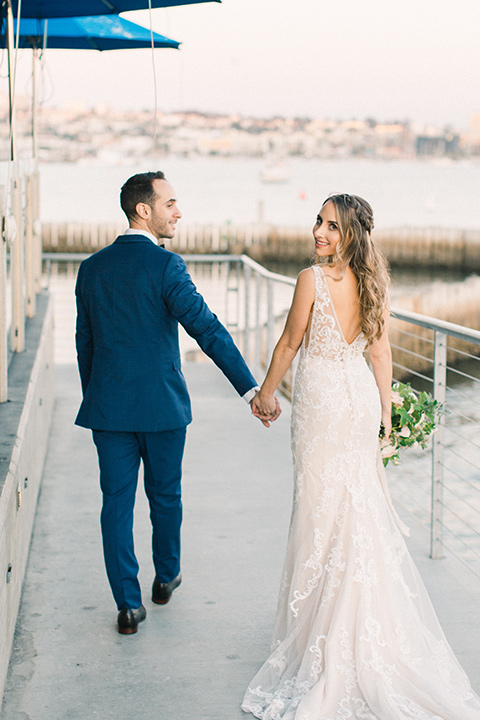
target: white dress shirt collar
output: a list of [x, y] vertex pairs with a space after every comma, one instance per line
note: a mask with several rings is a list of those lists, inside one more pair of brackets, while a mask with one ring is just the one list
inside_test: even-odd
[[158, 245], [158, 241], [156, 237], [152, 234], [147, 231], [139, 229], [129, 227], [124, 233], [124, 235], [141, 235], [145, 236]]

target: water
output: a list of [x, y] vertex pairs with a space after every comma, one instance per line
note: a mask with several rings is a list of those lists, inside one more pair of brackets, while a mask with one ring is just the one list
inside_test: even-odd
[[[322, 160], [288, 159], [292, 179], [286, 184], [261, 184], [259, 175], [264, 162], [255, 159], [171, 158], [140, 163], [134, 167], [54, 164], [41, 166], [41, 216], [43, 221], [122, 222], [123, 217], [118, 204], [119, 187], [131, 174], [148, 169], [162, 168], [178, 192], [179, 202], [186, 223], [252, 223], [260, 218], [269, 223], [288, 226], [311, 226], [322, 201], [332, 191], [343, 191], [360, 194], [370, 201], [374, 209], [377, 228], [401, 226], [437, 226], [472, 229], [480, 229], [480, 163], [469, 162], [447, 163], [420, 162], [411, 160], [384, 162], [372, 160]], [[392, 488], [392, 495], [412, 508], [422, 508], [422, 518], [427, 520], [429, 503], [428, 456], [422, 453], [417, 459], [413, 450], [400, 468], [391, 470], [397, 477]], [[56, 290], [57, 352], [68, 362], [74, 361], [73, 332], [74, 324], [73, 277], [59, 281]], [[478, 525], [479, 501], [479, 462], [475, 461], [474, 465], [461, 471], [468, 481], [467, 503], [474, 508], [471, 524]], [[466, 381], [464, 391], [466, 399], [460, 413], [476, 421], [471, 432], [476, 433], [480, 392], [477, 385]], [[470, 428], [461, 442], [450, 436], [448, 442], [464, 462], [468, 455], [467, 449], [476, 440], [469, 437]], [[412, 288], [439, 277], [435, 274], [428, 278], [404, 276], [397, 281]], [[480, 550], [477, 537], [474, 549], [476, 564], [480, 568]], [[462, 528], [460, 524], [454, 531], [461, 544]], [[472, 554], [472, 533], [467, 533], [469, 543], [468, 556]], [[214, 309], [220, 311], [221, 300], [211, 301]], [[465, 517], [465, 502], [462, 498], [459, 513]], [[457, 493], [455, 478], [451, 476], [451, 488]], [[0, 183], [5, 176], [4, 164], [0, 169]], [[460, 278], [448, 275], [443, 278], [449, 282]], [[210, 290], [200, 287], [210, 298]]]
[[[360, 159], [330, 160], [291, 158], [286, 161], [291, 174], [289, 182], [278, 184], [261, 183], [260, 173], [264, 163], [262, 159], [203, 157], [191, 158], [169, 157], [131, 166], [104, 166], [93, 164], [41, 164], [41, 216], [45, 222], [124, 222], [124, 216], [119, 207], [119, 188], [130, 175], [146, 169], [162, 168], [177, 191], [184, 222], [191, 224], [230, 222], [234, 224], [253, 223], [260, 219], [276, 225], [307, 227], [312, 225], [321, 202], [332, 191], [344, 190], [362, 195], [370, 201], [374, 209], [377, 227], [412, 226], [437, 226], [473, 229], [480, 228], [480, 162], [427, 161], [411, 160], [385, 161]], [[463, 280], [464, 276], [457, 272], [422, 271], [420, 275], [394, 268], [392, 272], [392, 291], [420, 288], [435, 280], [454, 282]], [[268, 268], [295, 277], [303, 266], [276, 266], [270, 263]]]
[[162, 169], [176, 190], [185, 223], [194, 224], [230, 222], [234, 224], [254, 223], [261, 219], [268, 223], [284, 226], [307, 227], [311, 226], [321, 203], [330, 192], [344, 191], [364, 196], [373, 206], [377, 227], [416, 226], [420, 227], [435, 226], [470, 229], [480, 229], [480, 162], [467, 161], [453, 162], [407, 160], [391, 161], [367, 160], [328, 160], [291, 158], [286, 161], [291, 174], [288, 182], [280, 184], [261, 183], [260, 172], [264, 164], [261, 159], [204, 157], [192, 158], [169, 157], [149, 160], [132, 166], [111, 167], [75, 164], [46, 164], [41, 166], [41, 217], [46, 222], [80, 221], [85, 222], [122, 222], [124, 217], [119, 207], [118, 197], [121, 185], [131, 174], [152, 169]]

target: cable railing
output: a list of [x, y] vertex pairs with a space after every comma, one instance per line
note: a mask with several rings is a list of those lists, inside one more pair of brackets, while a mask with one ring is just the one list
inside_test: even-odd
[[[405, 506], [420, 523], [429, 528], [431, 558], [441, 558], [447, 549], [480, 577], [480, 437], [479, 432], [480, 410], [480, 332], [458, 325], [397, 308], [392, 308], [391, 337], [395, 379], [410, 382], [415, 390], [427, 390], [446, 407], [427, 451], [414, 448], [402, 453], [400, 466], [387, 468], [394, 500]], [[269, 361], [276, 341], [281, 333], [292, 298], [295, 280], [268, 270], [245, 255], [195, 255], [183, 256], [200, 291], [235, 338], [245, 358], [260, 378]], [[87, 255], [45, 254], [46, 263], [59, 262], [77, 263]], [[200, 352], [194, 342], [186, 336], [183, 340], [186, 358], [194, 358]], [[282, 391], [287, 398], [291, 398], [295, 365], [284, 379]]]
[[[395, 309], [392, 313], [393, 317], [394, 350], [401, 351], [402, 362], [394, 362], [394, 371], [403, 378], [407, 370], [413, 387], [430, 390], [436, 399], [444, 404], [445, 410], [431, 444], [431, 466], [430, 470], [431, 500], [429, 519], [431, 538], [431, 557], [443, 557], [445, 547], [480, 577], [480, 444], [477, 440], [479, 419], [478, 402], [480, 398], [480, 332], [450, 323]], [[421, 355], [421, 373], [404, 360], [408, 351], [403, 347], [411, 341], [411, 331], [404, 329], [406, 322], [408, 327], [422, 328], [424, 351]], [[405, 465], [399, 479], [407, 478], [411, 488], [416, 483], [415, 471], [406, 472], [409, 460], [405, 456]], [[425, 511], [421, 520], [425, 523], [428, 515]]]

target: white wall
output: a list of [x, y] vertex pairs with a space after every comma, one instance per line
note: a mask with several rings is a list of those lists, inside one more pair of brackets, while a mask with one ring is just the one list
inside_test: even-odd
[[[36, 319], [27, 321], [25, 352], [13, 356], [9, 369], [9, 401], [0, 405], [0, 708], [2, 699], [29, 551], [31, 537], [47, 445], [54, 398], [53, 375], [53, 320], [52, 303], [47, 294], [42, 293]], [[10, 568], [9, 583], [6, 576]]]

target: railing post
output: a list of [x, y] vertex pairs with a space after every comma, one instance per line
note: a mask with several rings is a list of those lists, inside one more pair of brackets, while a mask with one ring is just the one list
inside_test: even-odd
[[34, 199], [33, 176], [29, 174], [25, 179], [26, 184], [25, 191], [26, 195], [25, 216], [25, 276], [26, 298], [26, 314], [29, 319], [36, 316], [35, 266], [34, 235]]
[[225, 298], [225, 323], [228, 328], [229, 322], [229, 306], [230, 308], [229, 299], [229, 294], [230, 296], [229, 290], [230, 274], [231, 264], [228, 260], [225, 265], [226, 265], [226, 275]]
[[240, 309], [240, 295], [241, 273], [242, 268], [241, 263], [237, 260], [235, 267], [236, 271], [235, 276], [236, 282], [236, 286], [234, 291], [236, 294], [236, 316], [237, 336], [239, 339], [240, 335]]
[[260, 273], [256, 272], [256, 295], [255, 318], [255, 343], [254, 362], [254, 366], [257, 372], [260, 372], [261, 368], [261, 346], [262, 338], [261, 315], [261, 303], [262, 281], [262, 277]]
[[248, 364], [250, 363], [250, 295], [251, 273], [251, 268], [243, 262], [243, 273], [244, 295], [244, 343], [243, 350], [245, 359]]
[[42, 228], [40, 218], [40, 199], [39, 195], [40, 189], [40, 179], [38, 169], [36, 169], [32, 175], [33, 185], [33, 207], [34, 259], [34, 273], [35, 291], [37, 295], [40, 291], [41, 287], [42, 263]]
[[7, 373], [8, 363], [7, 317], [6, 303], [7, 299], [7, 273], [6, 269], [7, 257], [7, 244], [3, 234], [3, 226], [4, 220], [3, 215], [5, 188], [0, 185], [0, 287], [0, 403], [6, 402], [8, 398], [8, 377]]
[[12, 209], [17, 225], [17, 231], [16, 236], [10, 251], [10, 267], [12, 298], [11, 344], [12, 352], [23, 352], [25, 348], [25, 275], [24, 252], [24, 238], [23, 221], [21, 203], [20, 180], [16, 177], [12, 182]]
[[267, 284], [267, 307], [268, 311], [267, 322], [267, 350], [266, 367], [269, 364], [274, 345], [274, 323], [275, 319], [274, 306], [274, 283], [272, 279], [268, 277]]
[[[444, 415], [439, 419], [437, 429], [433, 436], [432, 467], [432, 492], [431, 515], [431, 558], [438, 559], [443, 557], [443, 544], [442, 540], [443, 528], [443, 498], [444, 476], [444, 437], [445, 419]], [[446, 398], [447, 362], [447, 334], [440, 331], [435, 331], [434, 344], [434, 376], [433, 380], [434, 398], [440, 403], [444, 403]]]

